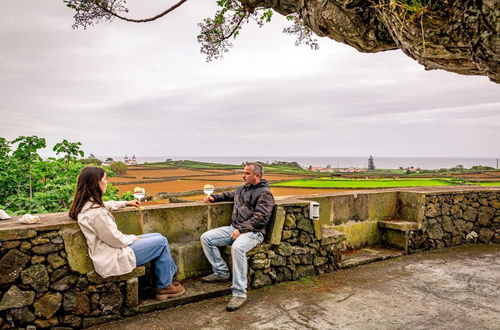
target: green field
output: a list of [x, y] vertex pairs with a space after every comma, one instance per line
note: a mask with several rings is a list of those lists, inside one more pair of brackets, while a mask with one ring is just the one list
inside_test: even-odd
[[467, 183], [473, 185], [486, 186], [492, 186], [492, 187], [496, 186], [500, 186], [500, 181], [496, 182], [469, 182]]
[[273, 186], [309, 188], [357, 188], [355, 189], [364, 188], [368, 189], [371, 188], [383, 188], [402, 187], [447, 186], [454, 185], [456, 184], [445, 179], [365, 179], [341, 179], [317, 178], [319, 179], [307, 180], [294, 180], [273, 184]]

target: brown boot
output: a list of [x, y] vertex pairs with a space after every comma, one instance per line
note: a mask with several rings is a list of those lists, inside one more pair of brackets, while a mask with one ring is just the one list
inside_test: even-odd
[[156, 295], [156, 299], [160, 301], [164, 301], [170, 298], [182, 296], [185, 292], [185, 288], [181, 285], [176, 286], [172, 284], [171, 284], [165, 288], [159, 289], [157, 291]]

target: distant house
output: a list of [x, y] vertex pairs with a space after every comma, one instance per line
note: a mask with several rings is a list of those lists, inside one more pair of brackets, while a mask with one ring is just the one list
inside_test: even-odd
[[114, 162], [113, 158], [108, 157], [102, 164], [102, 166], [110, 166], [112, 162]]
[[137, 165], [137, 162], [136, 157], [134, 154], [130, 159], [126, 154], [124, 158], [124, 163], [127, 165]]
[[323, 167], [314, 167], [310, 166], [305, 169], [308, 169], [310, 171], [324, 173], [333, 173], [335, 170], [333, 168]]
[[349, 168], [341, 168], [337, 170], [342, 173], [354, 173], [363, 172], [367, 172], [367, 169], [365, 168], [360, 168], [353, 167]]

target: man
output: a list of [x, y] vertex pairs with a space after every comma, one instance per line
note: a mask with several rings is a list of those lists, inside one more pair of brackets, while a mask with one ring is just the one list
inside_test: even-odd
[[230, 281], [230, 273], [227, 265], [222, 258], [218, 247], [231, 245], [232, 271], [232, 297], [226, 307], [226, 311], [233, 311], [241, 307], [247, 300], [247, 273], [248, 267], [246, 253], [259, 244], [263, 242], [267, 225], [274, 207], [274, 200], [266, 180], [262, 179], [263, 171], [262, 166], [257, 163], [248, 163], [244, 169], [243, 178], [243, 185], [232, 192], [226, 192], [205, 197], [205, 202], [234, 201], [231, 225], [210, 230], [201, 235], [201, 241], [204, 252], [213, 269], [213, 274], [203, 277], [201, 281], [210, 283]]

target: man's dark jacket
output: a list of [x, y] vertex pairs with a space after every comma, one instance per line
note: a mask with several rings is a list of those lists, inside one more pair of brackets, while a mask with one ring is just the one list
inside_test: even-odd
[[232, 216], [232, 225], [242, 233], [251, 232], [260, 232], [265, 235], [267, 224], [271, 216], [275, 204], [274, 199], [268, 185], [267, 180], [263, 179], [257, 185], [241, 186], [234, 191], [212, 195], [215, 202], [228, 201], [234, 201], [234, 206]]

